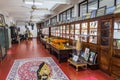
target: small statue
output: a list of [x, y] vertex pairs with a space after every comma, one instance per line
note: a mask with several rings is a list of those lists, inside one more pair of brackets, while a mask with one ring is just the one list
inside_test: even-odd
[[39, 68], [37, 72], [37, 78], [38, 76], [37, 80], [50, 80], [50, 76], [51, 70], [49, 66], [44, 62], [39, 66]]

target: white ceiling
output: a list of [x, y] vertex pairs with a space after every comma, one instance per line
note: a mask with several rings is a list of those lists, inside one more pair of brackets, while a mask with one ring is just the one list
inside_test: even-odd
[[[8, 12], [8, 14], [12, 17], [17, 21], [29, 21], [30, 19], [32, 9], [31, 8], [32, 5], [25, 4], [23, 1], [24, 0], [0, 0], [0, 10]], [[33, 17], [33, 20], [37, 22], [40, 21], [45, 18], [45, 16], [52, 14], [54, 14], [53, 10], [54, 10], [56, 5], [59, 6], [57, 5], [63, 4], [67, 4], [71, 1], [69, 0], [35, 0], [36, 2], [40, 2], [43, 4], [38, 6], [36, 4], [37, 8], [46, 8], [49, 10], [47, 11], [43, 10], [39, 11], [41, 10], [36, 10], [32, 13]], [[29, 0], [31, 1], [33, 0]]]

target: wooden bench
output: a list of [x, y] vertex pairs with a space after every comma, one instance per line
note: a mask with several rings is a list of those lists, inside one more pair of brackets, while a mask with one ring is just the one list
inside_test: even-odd
[[76, 67], [76, 70], [77, 72], [79, 67], [85, 67], [83, 68], [87, 69], [87, 63], [85, 61], [81, 60], [79, 61], [81, 62], [76, 62], [72, 60], [74, 59], [70, 58], [68, 60], [69, 64], [71, 64]]

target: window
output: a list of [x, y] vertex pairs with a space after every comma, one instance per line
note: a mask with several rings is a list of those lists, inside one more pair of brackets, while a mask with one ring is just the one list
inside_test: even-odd
[[98, 5], [98, 0], [88, 0], [88, 12], [90, 12], [97, 9]]
[[116, 4], [120, 4], [120, 0], [116, 0]]
[[74, 8], [71, 8], [71, 18], [75, 17], [74, 16]]
[[63, 21], [67, 20], [66, 19], [66, 12], [64, 12], [63, 15]]
[[57, 21], [57, 16], [56, 16], [52, 18], [51, 19], [51, 24], [55, 24]]
[[70, 10], [67, 10], [67, 20], [70, 20]]
[[86, 1], [82, 3], [81, 3], [79, 7], [80, 7], [80, 11], [79, 9], [80, 13], [80, 17], [82, 17], [86, 15], [87, 11], [87, 1]]
[[62, 14], [60, 14], [59, 17], [59, 21], [63, 21]]
[[[100, 0], [99, 5], [99, 7], [107, 6], [108, 7], [114, 6], [114, 0]], [[120, 2], [120, 1], [119, 0], [119, 2]]]
[[74, 18], [74, 7], [71, 8], [59, 14], [59, 18], [61, 18], [58, 20], [63, 21], [70, 20], [73, 16]]

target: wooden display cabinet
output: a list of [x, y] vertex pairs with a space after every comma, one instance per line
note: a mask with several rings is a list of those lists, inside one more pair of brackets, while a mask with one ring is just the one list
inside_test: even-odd
[[59, 31], [59, 27], [56, 27], [55, 29], [56, 33], [56, 37], [59, 37], [60, 36]]
[[88, 42], [88, 23], [86, 22], [84, 23], [82, 23], [81, 26], [81, 37], [83, 42]]
[[45, 35], [49, 36], [49, 28], [43, 28], [42, 30], [42, 34]]
[[60, 37], [62, 37], [62, 26], [58, 26], [60, 27]]
[[69, 39], [70, 29], [69, 30], [69, 25], [66, 25], [66, 38]]
[[113, 34], [113, 40], [112, 51], [112, 55], [111, 68], [111, 75], [114, 77], [120, 77], [120, 19], [115, 19], [114, 21]]
[[80, 23], [76, 23], [78, 24], [75, 24], [75, 40], [78, 40], [80, 37]]
[[51, 27], [51, 36], [55, 36], [55, 27]]
[[74, 29], [75, 31], [75, 27], [74, 24], [70, 24], [70, 39], [74, 40], [75, 35], [73, 34], [75, 34]]
[[62, 37], [65, 38], [66, 38], [66, 26], [64, 24], [62, 27]]
[[100, 27], [100, 52], [99, 52], [100, 54], [99, 58], [100, 58], [99, 64], [101, 69], [105, 72], [109, 74], [110, 72], [110, 66], [109, 68], [110, 64], [111, 52], [111, 46], [110, 48], [111, 44], [111, 36], [112, 32], [111, 34], [112, 24], [112, 19], [108, 19], [106, 20], [101, 20]]
[[89, 26], [90, 24], [89, 29], [89, 43], [97, 44], [98, 32], [98, 21], [91, 21], [93, 22], [89, 22]]

